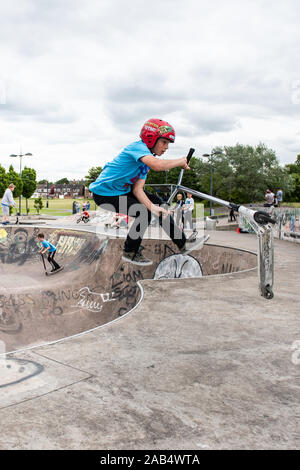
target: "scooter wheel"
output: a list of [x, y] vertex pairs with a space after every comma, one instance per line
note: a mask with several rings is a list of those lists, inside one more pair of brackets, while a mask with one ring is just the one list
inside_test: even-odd
[[272, 289], [270, 285], [266, 285], [264, 289], [263, 297], [270, 300], [271, 299], [274, 297], [274, 294]]

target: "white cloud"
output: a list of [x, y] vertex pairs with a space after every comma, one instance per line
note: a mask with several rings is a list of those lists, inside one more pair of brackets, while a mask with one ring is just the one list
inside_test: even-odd
[[147, 118], [156, 117], [168, 120], [176, 128], [176, 141], [169, 151], [170, 156], [182, 156], [192, 146], [201, 154], [218, 145], [233, 145], [238, 142], [255, 145], [262, 141], [275, 150], [282, 163], [294, 161], [299, 150], [300, 140], [298, 130], [300, 112], [299, 87], [300, 74], [298, 56], [300, 34], [298, 26], [300, 7], [296, 0], [275, 3], [268, 0], [222, 1], [182, 0], [133, 0], [129, 3], [122, 0], [63, 0], [22, 0], [11, 0], [0, 5], [0, 96], [6, 98], [0, 100], [0, 163], [7, 167], [11, 162], [8, 155], [22, 151], [33, 153], [32, 164], [37, 170], [39, 179], [47, 177], [54, 180], [64, 176], [75, 178], [83, 177], [91, 166], [100, 165], [111, 159], [128, 143], [138, 138], [140, 127]]

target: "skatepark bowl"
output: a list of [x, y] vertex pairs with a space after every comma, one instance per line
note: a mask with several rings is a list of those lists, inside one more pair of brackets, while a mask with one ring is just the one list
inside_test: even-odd
[[[46, 276], [39, 249], [37, 235], [41, 229], [36, 227], [27, 227], [14, 226], [0, 229], [0, 273], [1, 277], [0, 296], [0, 339], [5, 345], [6, 353], [50, 343], [89, 331], [120, 318], [137, 306], [142, 299], [143, 291], [139, 281], [146, 279], [155, 279], [163, 283], [163, 279], [220, 275], [257, 269], [257, 255], [252, 252], [210, 244], [206, 244], [203, 248], [188, 255], [177, 254], [177, 247], [169, 240], [144, 239], [143, 243], [145, 255], [153, 260], [153, 265], [143, 267], [124, 262], [121, 258], [124, 240], [120, 238], [108, 238], [106, 234], [101, 235], [85, 231], [60, 229], [42, 229], [46, 239], [57, 246], [56, 261], [64, 267], [63, 271], [51, 276]], [[201, 279], [199, 279], [199, 294], [201, 291]], [[51, 265], [45, 260], [47, 270]]]

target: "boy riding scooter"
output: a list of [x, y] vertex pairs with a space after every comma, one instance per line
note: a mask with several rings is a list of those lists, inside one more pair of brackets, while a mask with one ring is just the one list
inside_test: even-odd
[[166, 209], [162, 206], [163, 202], [157, 195], [147, 192], [144, 188], [147, 175], [150, 169], [154, 171], [163, 171], [178, 167], [189, 170], [186, 157], [167, 160], [156, 158], [161, 156], [168, 150], [169, 144], [175, 142], [175, 130], [168, 122], [158, 119], [149, 119], [143, 126], [140, 133], [140, 140], [130, 144], [115, 158], [104, 166], [103, 170], [95, 182], [91, 183], [89, 188], [97, 205], [104, 209], [127, 215], [136, 218], [131, 226], [125, 241], [122, 259], [127, 262], [139, 265], [152, 265], [152, 260], [145, 257], [142, 253], [141, 243], [145, 232], [152, 219], [152, 213], [159, 218], [159, 222], [181, 253], [187, 253], [203, 245], [203, 239], [187, 240], [185, 234], [175, 223], [173, 218]]

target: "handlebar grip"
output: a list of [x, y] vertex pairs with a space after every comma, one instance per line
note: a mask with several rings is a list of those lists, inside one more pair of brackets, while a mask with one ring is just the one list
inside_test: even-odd
[[195, 149], [191, 148], [190, 149], [187, 156], [187, 164], [189, 164], [189, 162], [192, 156], [195, 151]]

